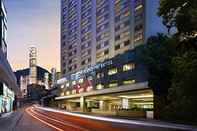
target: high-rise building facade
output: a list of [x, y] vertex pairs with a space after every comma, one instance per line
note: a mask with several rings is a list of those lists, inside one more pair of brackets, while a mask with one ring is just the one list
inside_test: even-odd
[[1, 40], [0, 45], [0, 49], [7, 58], [7, 14], [6, 16], [7, 12], [6, 9], [3, 3], [4, 3], [4, 0], [0, 0], [1, 4], [1, 12], [0, 10], [1, 14], [1, 18], [0, 19], [1, 19], [0, 23], [1, 27], [1, 35], [0, 33]]
[[14, 104], [15, 96], [17, 96], [21, 93], [19, 93], [19, 89], [16, 82], [16, 77], [15, 77], [11, 67], [7, 59], [7, 19], [6, 15], [7, 13], [6, 9], [4, 5], [4, 0], [0, 0], [0, 38], [0, 114], [12, 111]]
[[160, 18], [156, 16], [157, 7], [158, 9], [159, 0], [61, 0], [61, 11], [61, 71], [63, 75], [73, 73], [80, 70], [91, 66], [104, 61], [132, 49], [141, 44], [145, 43], [148, 37], [157, 33], [158, 32], [163, 32], [165, 31], [164, 27], [161, 22]]
[[37, 51], [36, 47], [30, 47], [29, 58], [29, 62], [30, 74], [29, 72], [30, 76], [29, 75], [30, 79], [29, 77], [30, 80], [30, 84], [36, 84], [37, 82]]

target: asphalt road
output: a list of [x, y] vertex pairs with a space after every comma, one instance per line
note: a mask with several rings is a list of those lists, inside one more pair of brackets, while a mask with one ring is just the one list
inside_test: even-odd
[[50, 130], [63, 131], [170, 131], [179, 130], [177, 129], [173, 129], [168, 127], [164, 127], [156, 126], [149, 124], [139, 124], [138, 122], [128, 123], [113, 121], [114, 120], [111, 121], [99, 119], [90, 118], [86, 118], [85, 115], [81, 117], [76, 115], [62, 113], [61, 111], [57, 112], [51, 111], [52, 110], [47, 110], [37, 107], [30, 107], [26, 108], [27, 115], [28, 114], [33, 118], [46, 126], [46, 125], [52, 129]]

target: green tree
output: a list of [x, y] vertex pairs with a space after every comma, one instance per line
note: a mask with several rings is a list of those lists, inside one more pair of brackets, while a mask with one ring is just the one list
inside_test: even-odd
[[183, 34], [186, 37], [194, 36], [196, 34], [197, 30], [197, 1], [195, 0], [160, 0], [160, 5], [158, 13], [158, 15], [162, 17], [163, 18], [163, 22], [169, 30], [173, 27], [176, 27], [178, 31], [179, 34]]
[[167, 118], [170, 119], [176, 120], [180, 120], [184, 122], [195, 122], [197, 125], [197, 113], [196, 109], [197, 105], [197, 94], [196, 96], [197, 88], [196, 84], [197, 74], [197, 52], [193, 51], [185, 53], [183, 56], [178, 56], [173, 58], [172, 67], [174, 74], [173, 72], [174, 75], [172, 79], [172, 85], [170, 89], [169, 90], [168, 100], [170, 101], [166, 109], [167, 113]]
[[149, 80], [149, 87], [153, 88], [154, 96], [154, 110], [155, 118], [160, 118], [160, 115], [162, 110], [160, 109], [163, 109], [167, 103], [167, 98], [168, 90], [171, 85], [171, 80], [173, 75], [171, 69], [171, 65], [172, 57], [176, 55], [175, 49], [172, 43], [173, 39], [172, 38], [168, 38], [166, 35], [162, 34], [158, 34], [157, 36], [153, 36], [149, 38], [146, 44], [141, 46], [137, 48], [137, 58], [139, 58], [145, 65], [149, 73], [149, 77], [148, 82]]
[[193, 49], [197, 50], [197, 6], [197, 0], [160, 0], [160, 6], [158, 11], [158, 15], [163, 18], [163, 24], [168, 28], [169, 32], [173, 27], [177, 29], [177, 33], [175, 35], [177, 38], [177, 46], [179, 50], [182, 53], [191, 49]]

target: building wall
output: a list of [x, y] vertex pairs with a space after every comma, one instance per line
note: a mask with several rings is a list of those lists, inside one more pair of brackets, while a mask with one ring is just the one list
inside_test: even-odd
[[0, 0], [0, 14], [1, 12], [0, 21], [0, 42], [0, 113], [8, 112], [12, 110], [13, 108], [13, 103], [16, 95], [17, 96], [19, 93], [19, 87], [18, 89], [16, 78], [9, 63], [7, 59], [7, 21], [6, 12], [7, 14], [4, 4], [4, 0]]
[[125, 53], [112, 58], [113, 59], [106, 60], [102, 63], [100, 63], [94, 66], [92, 66], [84, 70], [80, 70], [80, 71], [70, 75], [66, 77], [67, 82], [66, 82], [62, 85], [61, 86], [61, 90], [62, 90], [60, 95], [70, 95], [79, 94], [84, 92], [88, 92], [94, 90], [99, 90], [109, 88], [117, 88], [121, 86], [127, 85], [131, 85], [137, 83], [142, 83], [146, 81], [147, 81], [148, 75], [148, 74], [145, 67], [136, 59], [135, 51], [131, 50], [126, 52]]
[[[93, 0], [62, 0], [61, 11], [61, 71], [63, 75], [67, 75], [96, 64], [97, 63], [102, 62], [115, 56], [123, 53], [129, 50], [133, 49], [140, 44], [144, 44], [149, 36], [154, 35], [158, 32], [166, 32], [162, 24], [161, 19], [156, 16], [157, 8], [160, 0]], [[156, 23], [159, 26], [155, 26]]]

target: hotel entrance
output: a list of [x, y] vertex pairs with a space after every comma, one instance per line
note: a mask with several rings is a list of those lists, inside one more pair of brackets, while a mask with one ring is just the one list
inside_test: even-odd
[[153, 110], [153, 94], [152, 90], [142, 90], [138, 91], [134, 91], [121, 93], [105, 94], [107, 95], [90, 96], [86, 97], [86, 102], [90, 103], [87, 106], [90, 110], [91, 108], [91, 112], [98, 113], [102, 113], [115, 114], [118, 112], [135, 111], [142, 111]]
[[79, 97], [66, 99], [59, 101], [59, 107], [68, 111], [75, 112], [83, 112], [95, 114], [104, 115], [115, 115], [122, 116], [141, 117], [146, 117], [146, 112], [149, 111], [153, 111], [153, 93], [151, 89], [143, 89], [145, 90], [140, 90], [132, 91], [117, 93], [111, 93], [100, 95], [92, 95], [83, 97], [81, 96]]

